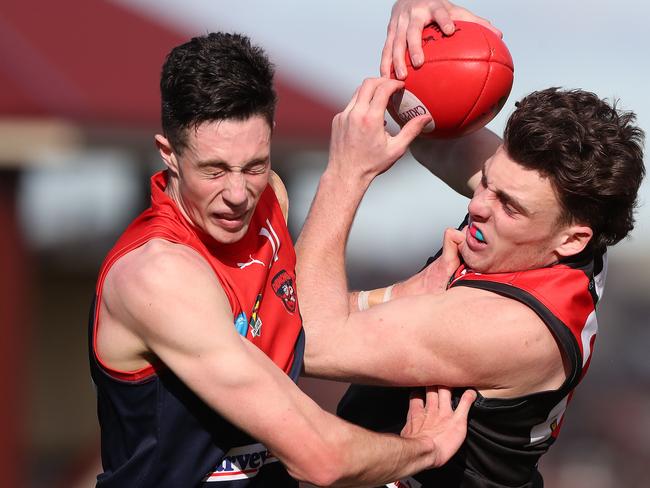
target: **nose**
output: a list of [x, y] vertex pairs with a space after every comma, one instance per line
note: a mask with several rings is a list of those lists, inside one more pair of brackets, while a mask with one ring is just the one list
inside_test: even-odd
[[224, 189], [222, 193], [224, 201], [229, 205], [233, 207], [241, 206], [245, 204], [247, 199], [246, 184], [245, 176], [239, 171], [231, 171], [226, 176], [226, 181]]
[[473, 220], [478, 221], [484, 221], [488, 219], [490, 212], [490, 206], [489, 195], [490, 191], [486, 188], [479, 184], [475, 191], [473, 196], [468, 205], [468, 211]]

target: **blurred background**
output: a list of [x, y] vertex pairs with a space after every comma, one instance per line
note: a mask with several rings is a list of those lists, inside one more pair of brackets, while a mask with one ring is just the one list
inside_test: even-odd
[[[98, 269], [106, 252], [129, 221], [148, 205], [148, 177], [160, 167], [152, 136], [159, 131], [158, 76], [167, 51], [192, 36], [216, 30], [244, 32], [265, 48], [277, 66], [277, 86], [280, 98], [273, 152], [274, 169], [285, 179], [291, 200], [290, 229], [297, 237], [326, 160], [330, 122], [365, 76], [376, 76], [392, 0], [273, 1], [123, 0], [4, 0], [0, 9], [0, 283], [0, 392], [0, 470], [3, 486], [90, 488], [100, 467], [94, 393], [87, 366], [87, 315]], [[562, 436], [541, 464], [548, 487], [647, 487], [650, 483], [650, 252], [649, 185], [643, 184], [634, 235], [611, 250], [608, 284], [601, 308], [599, 336], [589, 375], [579, 388], [566, 417]], [[646, 92], [650, 71], [648, 39], [645, 34], [650, 4], [630, 0], [608, 1], [511, 0], [467, 1], [463, 5], [501, 28], [515, 61], [515, 82], [509, 101], [490, 127], [499, 134], [517, 99], [535, 89], [557, 86], [589, 89], [637, 113], [640, 127], [650, 131], [650, 99]], [[467, 204], [408, 157], [377, 180], [361, 206], [349, 243], [349, 273], [352, 288], [383, 287], [418, 270], [426, 257], [440, 245], [443, 228], [458, 223]], [[345, 385], [308, 380], [301, 385], [327, 408], [334, 408]]]

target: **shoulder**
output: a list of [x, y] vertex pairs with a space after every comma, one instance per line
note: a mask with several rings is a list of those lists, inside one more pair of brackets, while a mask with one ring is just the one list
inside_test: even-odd
[[111, 282], [130, 288], [144, 286], [160, 286], [165, 283], [165, 279], [186, 278], [188, 273], [199, 276], [210, 271], [210, 267], [206, 260], [196, 251], [188, 246], [160, 239], [153, 239], [116, 260], [106, 279], [112, 278]]
[[539, 330], [539, 326], [543, 324], [541, 318], [527, 305], [515, 299], [497, 294], [489, 290], [463, 286], [458, 286], [449, 289], [444, 294], [446, 300], [458, 318], [464, 318], [467, 323], [472, 323], [478, 326], [482, 324], [489, 324], [492, 332], [504, 331], [510, 334], [523, 335], [532, 333], [537, 334]]
[[277, 198], [285, 220], [285, 222], [288, 218], [289, 200], [287, 191], [285, 186], [283, 182], [279, 176], [275, 172], [271, 170], [270, 174], [269, 183], [275, 194]]
[[142, 246], [126, 254], [115, 262], [105, 279], [102, 299], [109, 308], [119, 312], [120, 317], [133, 319], [135, 323], [144, 324], [148, 323], [147, 316], [151, 314], [157, 315], [163, 309], [168, 309], [174, 303], [179, 304], [188, 300], [193, 300], [198, 303], [205, 299], [212, 299], [219, 304], [222, 300], [225, 307], [228, 303], [221, 285], [206, 260], [196, 251], [186, 245], [174, 243], [160, 239], [153, 239]]

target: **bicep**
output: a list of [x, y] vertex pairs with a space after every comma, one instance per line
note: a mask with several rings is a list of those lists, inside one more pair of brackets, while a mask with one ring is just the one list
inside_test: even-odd
[[464, 288], [452, 289], [440, 295], [424, 295], [400, 298], [362, 312], [350, 314], [346, 327], [337, 328], [336, 346], [325, 366], [328, 377], [364, 383], [411, 386], [437, 384], [452, 386], [473, 386], [480, 389], [512, 388], [532, 375], [542, 361], [551, 356], [549, 348], [553, 340], [545, 326], [530, 309], [514, 301], [484, 291]]

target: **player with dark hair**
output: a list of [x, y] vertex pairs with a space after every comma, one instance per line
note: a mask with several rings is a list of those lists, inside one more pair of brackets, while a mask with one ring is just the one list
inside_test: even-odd
[[593, 236], [587, 246], [594, 251], [616, 244], [633, 229], [637, 192], [644, 174], [642, 159], [642, 132], [634, 125], [635, 117], [633, 113], [616, 110], [616, 105], [610, 106], [599, 99], [595, 94], [579, 90], [564, 91], [553, 88], [534, 93], [522, 99], [507, 124], [504, 134], [504, 146], [511, 157], [525, 168], [537, 171], [551, 180], [562, 210], [557, 223], [561, 225], [577, 221], [587, 222], [593, 231]]
[[[602, 294], [606, 269], [606, 247], [615, 244], [631, 231], [638, 190], [644, 175], [642, 131], [636, 126], [634, 113], [621, 111], [589, 92], [551, 88], [523, 97], [508, 121], [503, 141], [486, 129], [454, 141], [417, 140], [410, 146], [416, 159], [463, 193], [472, 194], [461, 230], [447, 230], [442, 255], [414, 278], [379, 291], [348, 294], [345, 271], [345, 244], [356, 209], [374, 177], [388, 169], [401, 154], [384, 127], [385, 94], [400, 88], [396, 81], [382, 78], [366, 80], [348, 107], [335, 118], [329, 161], [298, 243], [298, 277], [306, 334], [305, 373], [369, 385], [404, 386], [443, 384], [454, 388], [454, 399], [468, 389], [477, 389], [478, 397], [469, 413], [467, 441], [447, 465], [411, 477], [405, 486], [450, 487], [541, 487], [543, 482], [536, 464], [557, 438], [569, 399], [588, 369], [597, 331], [596, 306]], [[353, 385], [339, 405], [340, 416], [377, 431], [397, 431], [407, 414], [409, 390]], [[426, 125], [429, 116], [419, 117], [417, 124]]]
[[205, 122], [229, 119], [243, 121], [255, 116], [262, 116], [269, 126], [273, 127], [277, 97], [273, 85], [274, 68], [260, 47], [251, 44], [247, 37], [237, 34], [211, 33], [203, 37], [195, 37], [188, 42], [173, 49], [163, 66], [160, 84], [162, 102], [161, 111], [163, 132], [176, 150], [181, 151], [187, 147], [187, 130], [196, 128]]
[[[276, 98], [272, 83], [273, 69], [263, 52], [242, 35], [218, 33], [196, 38], [172, 50], [163, 67], [161, 81], [163, 130], [154, 138], [167, 169], [151, 177], [151, 207], [134, 220], [109, 253], [100, 271], [89, 327], [91, 373], [96, 386], [101, 435], [103, 473], [97, 479], [100, 487], [196, 487], [218, 482], [222, 486], [297, 486], [296, 478], [322, 485], [356, 486], [380, 483], [429, 467], [442, 465], [455, 451], [465, 436], [467, 411], [475, 395], [469, 393], [453, 413], [448, 389], [428, 389], [425, 402], [414, 398], [410, 418], [400, 436], [371, 433], [323, 411], [294, 384], [301, 370], [304, 344], [300, 312], [295, 299], [295, 255], [286, 223], [286, 191], [270, 168], [270, 144]], [[409, 130], [399, 139], [404, 150], [418, 131]]]
[[[387, 288], [348, 294], [344, 261], [345, 245], [355, 211], [372, 179], [388, 169], [400, 155], [383, 126], [384, 108], [376, 93], [398, 89], [392, 80], [366, 80], [344, 112], [337, 116], [328, 164], [297, 246], [301, 300], [306, 332], [305, 370], [309, 374], [377, 386], [351, 386], [339, 405], [340, 416], [378, 431], [395, 432], [406, 415], [410, 388], [390, 387], [444, 384], [454, 388], [454, 398], [470, 387], [479, 393], [470, 411], [467, 440], [448, 464], [389, 486], [464, 487], [539, 487], [544, 484], [536, 464], [557, 438], [569, 400], [589, 367], [597, 329], [596, 307], [603, 291], [607, 266], [606, 250], [631, 232], [638, 191], [645, 172], [643, 161], [643, 133], [635, 124], [635, 116], [586, 91], [551, 88], [533, 93], [519, 101], [506, 126], [503, 141], [487, 129], [456, 140], [415, 139], [410, 148], [417, 160], [457, 191], [472, 198], [461, 230], [447, 229], [442, 249], [417, 276]], [[450, 35], [453, 16], [467, 13], [445, 0], [399, 0], [393, 8], [382, 59], [381, 73], [387, 76], [392, 64], [399, 75], [407, 47], [414, 65], [421, 64], [421, 34], [423, 26], [435, 20]]]

